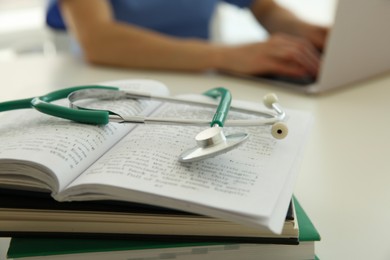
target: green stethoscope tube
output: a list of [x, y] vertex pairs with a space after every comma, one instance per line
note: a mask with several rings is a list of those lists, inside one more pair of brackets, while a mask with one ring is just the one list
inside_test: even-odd
[[77, 110], [67, 107], [56, 105], [49, 102], [51, 102], [68, 97], [69, 94], [75, 91], [94, 88], [114, 90], [118, 90], [118, 87], [91, 85], [86, 86], [80, 86], [63, 89], [56, 91], [54, 91], [42, 96], [17, 100], [4, 102], [0, 103], [0, 112], [5, 111], [19, 109], [34, 108], [39, 111], [46, 114], [67, 119], [74, 121], [83, 123], [96, 124], [105, 124], [109, 123], [109, 112], [102, 110]]
[[232, 97], [230, 91], [222, 87], [217, 87], [219, 88], [214, 88], [207, 91], [203, 93], [205, 95], [211, 97], [215, 99], [219, 97], [221, 98], [220, 101], [219, 105], [217, 107], [216, 111], [210, 124], [211, 127], [218, 125], [219, 127], [223, 127], [229, 111], [231, 103]]

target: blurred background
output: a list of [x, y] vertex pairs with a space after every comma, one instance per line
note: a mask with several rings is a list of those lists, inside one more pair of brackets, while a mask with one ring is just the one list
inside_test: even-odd
[[[0, 0], [0, 61], [6, 61], [12, 59], [18, 58], [24, 55], [39, 55], [48, 56], [57, 55], [63, 52], [68, 52], [71, 50], [69, 38], [66, 33], [52, 30], [47, 27], [45, 23], [45, 17], [47, 2], [49, 0]], [[212, 25], [212, 40], [218, 42], [232, 44], [264, 39], [268, 35], [261, 27], [256, 24], [250, 13], [246, 10], [242, 10], [222, 2], [215, 16]], [[329, 24], [332, 22], [335, 5], [335, 0], [277, 0], [282, 4], [293, 10], [296, 14], [301, 16], [310, 21], [322, 24]]]

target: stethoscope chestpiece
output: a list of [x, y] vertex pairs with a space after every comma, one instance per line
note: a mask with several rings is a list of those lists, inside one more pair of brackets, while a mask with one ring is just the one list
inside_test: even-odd
[[248, 133], [238, 133], [225, 136], [221, 127], [213, 127], [204, 130], [198, 134], [195, 138], [197, 146], [186, 151], [180, 155], [179, 160], [181, 162], [190, 162], [199, 161], [207, 158], [211, 158], [218, 155], [225, 153], [235, 148], [244, 142], [248, 137]]

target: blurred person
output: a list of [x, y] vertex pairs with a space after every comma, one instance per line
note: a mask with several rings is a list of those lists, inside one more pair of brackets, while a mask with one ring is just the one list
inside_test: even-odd
[[53, 0], [48, 10], [47, 21], [49, 25], [59, 28], [67, 29], [75, 38], [81, 47], [85, 58], [89, 63], [115, 66], [145, 69], [161, 69], [185, 71], [197, 71], [212, 70], [251, 75], [278, 75], [294, 77], [307, 76], [316, 76], [319, 68], [320, 58], [320, 53], [324, 46], [328, 28], [308, 23], [298, 18], [291, 12], [278, 4], [273, 0], [224, 0], [224, 1], [242, 8], [248, 8], [257, 20], [270, 34], [269, 38], [265, 41], [232, 46], [212, 43], [208, 40], [211, 19], [220, 0], [57, 0]]

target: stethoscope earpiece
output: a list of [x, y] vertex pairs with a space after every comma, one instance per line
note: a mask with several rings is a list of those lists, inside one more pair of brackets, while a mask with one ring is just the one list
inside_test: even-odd
[[266, 95], [265, 95], [263, 99], [263, 102], [266, 107], [270, 109], [273, 109], [273, 105], [274, 103], [278, 103], [278, 98], [275, 93], [270, 93]]
[[[277, 113], [281, 114], [284, 113], [279, 104], [279, 101], [277, 96], [273, 93], [268, 93], [270, 94], [265, 95], [263, 99], [264, 104], [267, 108], [272, 109], [274, 109]], [[282, 122], [277, 122], [272, 125], [271, 132], [272, 136], [276, 139], [283, 139], [287, 136], [288, 132], [288, 128], [286, 124]]]
[[287, 136], [288, 132], [288, 128], [286, 124], [282, 122], [276, 122], [278, 123], [274, 123], [271, 128], [271, 132], [272, 136], [276, 139], [283, 139]]

